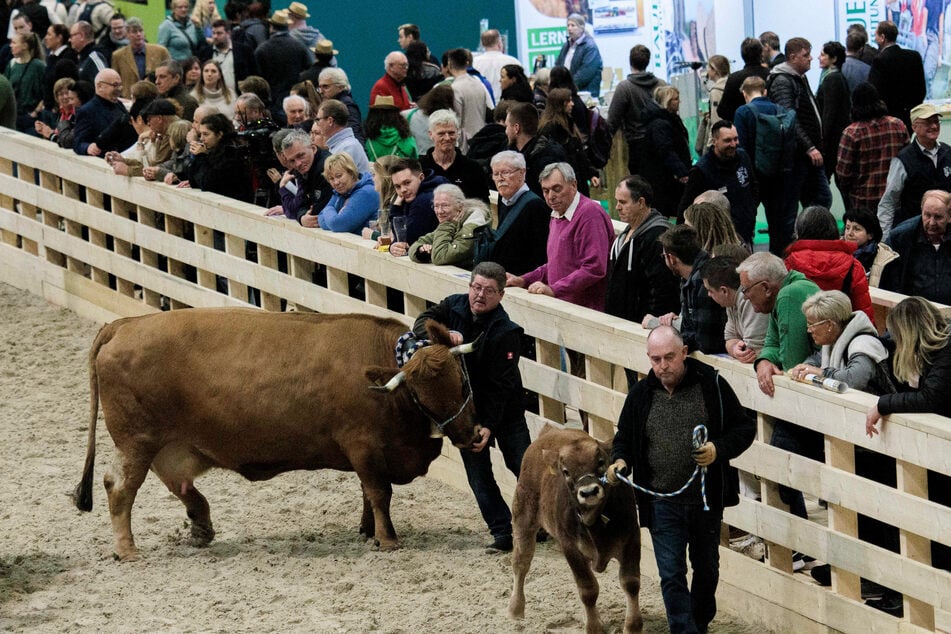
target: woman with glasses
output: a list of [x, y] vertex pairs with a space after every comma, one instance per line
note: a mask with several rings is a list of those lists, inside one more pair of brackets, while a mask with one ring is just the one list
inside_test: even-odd
[[441, 265], [455, 265], [467, 269], [471, 267], [475, 242], [473, 236], [475, 229], [487, 223], [489, 218], [488, 209], [484, 202], [477, 199], [468, 199], [458, 186], [450, 184], [438, 185], [434, 191], [433, 206], [439, 224], [435, 230], [422, 236], [410, 246], [409, 255], [413, 261]]
[[840, 290], [819, 292], [809, 297], [801, 307], [806, 320], [806, 327], [813, 340], [821, 349], [793, 368], [790, 373], [794, 379], [802, 379], [809, 374], [845, 382], [850, 388], [880, 394], [896, 392], [887, 367], [888, 352], [880, 339], [873, 323], [863, 311], [853, 311], [849, 298]]

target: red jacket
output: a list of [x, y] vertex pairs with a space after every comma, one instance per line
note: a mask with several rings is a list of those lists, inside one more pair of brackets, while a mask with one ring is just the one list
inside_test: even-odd
[[[856, 243], [839, 240], [798, 240], [787, 248], [785, 262], [787, 269], [799, 271], [825, 291], [840, 290], [850, 297], [853, 310], [863, 310], [874, 323], [874, 316], [868, 283], [862, 264], [852, 255], [856, 248]], [[851, 270], [851, 280], [846, 289], [847, 276]]]

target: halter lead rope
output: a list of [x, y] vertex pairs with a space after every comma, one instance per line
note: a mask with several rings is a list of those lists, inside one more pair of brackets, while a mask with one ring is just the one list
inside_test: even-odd
[[[677, 491], [666, 493], [656, 492], [641, 486], [634, 482], [633, 479], [626, 477], [620, 473], [616, 473], [617, 478], [634, 488], [640, 491], [659, 498], [670, 498], [681, 494], [689, 488], [699, 472], [701, 477], [701, 493], [704, 507], [704, 511], [710, 511], [709, 507], [707, 503], [705, 480], [707, 472], [707, 466], [696, 465], [694, 471], [684, 485], [680, 487]], [[695, 450], [699, 449], [708, 441], [708, 432], [706, 426], [701, 424], [696, 426], [693, 430], [692, 435], [692, 445]], [[607, 483], [606, 475], [600, 478], [602, 483]]]

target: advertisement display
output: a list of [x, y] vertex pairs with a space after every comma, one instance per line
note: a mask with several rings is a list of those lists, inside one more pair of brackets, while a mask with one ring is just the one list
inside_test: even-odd
[[714, 0], [520, 0], [516, 7], [520, 56], [527, 70], [533, 72], [540, 66], [552, 66], [566, 40], [566, 19], [571, 12], [584, 15], [588, 23], [587, 31], [598, 45], [605, 68], [612, 68], [616, 77], [624, 78], [630, 71], [628, 59], [630, 49], [638, 43], [647, 46], [652, 52], [650, 71], [662, 77], [685, 67], [685, 63], [704, 60], [715, 52]]

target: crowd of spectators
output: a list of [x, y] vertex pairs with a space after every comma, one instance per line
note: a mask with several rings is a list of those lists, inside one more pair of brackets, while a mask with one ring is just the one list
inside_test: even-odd
[[[411, 23], [399, 26], [401, 49], [388, 54], [365, 107], [357, 104], [333, 43], [305, 22], [310, 16], [302, 2], [269, 14], [264, 4], [229, 0], [221, 17], [213, 0], [174, 0], [154, 44], [145, 41], [143, 21], [122, 15], [107, 3], [43, 23], [34, 9], [14, 14], [0, 80], [0, 125], [47, 139], [80, 155], [104, 158], [118, 175], [211, 192], [263, 206], [267, 215], [310, 228], [361, 235], [396, 257], [468, 268], [491, 259], [508, 271], [508, 284], [640, 323], [647, 328], [674, 326], [689, 348], [754, 364], [762, 392], [774, 396], [773, 376], [819, 374], [883, 396], [869, 415], [869, 434], [881, 416], [896, 411], [944, 411], [936, 383], [947, 380], [947, 328], [927, 302], [951, 303], [951, 148], [939, 141], [940, 112], [925, 102], [921, 56], [899, 47], [894, 23], [879, 22], [873, 49], [863, 28], [851, 25], [846, 43], [826, 42], [818, 55], [824, 77], [815, 91], [808, 82], [813, 45], [801, 37], [790, 38], [782, 49], [774, 32], [741, 42], [743, 67], [731, 73], [728, 59], [717, 54], [707, 61], [711, 104], [694, 163], [677, 90], [649, 72], [651, 51], [640, 44], [629, 51], [631, 73], [615, 87], [606, 120], [628, 145], [628, 176], [612, 186], [622, 228], [618, 235], [601, 205], [588, 196], [603, 177], [594, 160], [592, 118], [584, 97], [598, 97], [601, 57], [582, 16], [568, 17], [568, 40], [554, 67], [530, 77], [517, 60], [504, 54], [498, 30], [483, 32], [481, 56], [459, 47], [445, 51], [440, 65]], [[910, 295], [888, 316], [895, 360], [874, 329], [870, 285]], [[771, 443], [814, 458], [822, 455], [821, 436], [778, 420]], [[753, 253], [757, 207], [763, 203], [769, 227], [769, 252]], [[846, 203], [844, 236], [830, 211], [832, 178]], [[781, 487], [781, 497], [796, 515], [806, 516], [801, 493]], [[496, 215], [489, 210], [490, 189], [497, 192]]]

